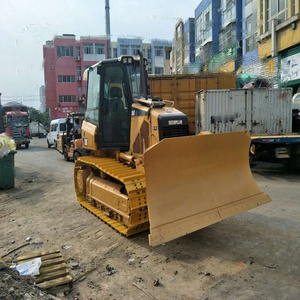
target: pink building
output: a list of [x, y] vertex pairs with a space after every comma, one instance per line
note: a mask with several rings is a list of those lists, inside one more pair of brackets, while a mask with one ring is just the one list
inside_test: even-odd
[[47, 41], [43, 47], [44, 69], [45, 91], [46, 108], [49, 109], [51, 119], [64, 118], [71, 112], [84, 112], [85, 108], [85, 83], [82, 79], [82, 75], [86, 68], [103, 59], [107, 58], [107, 41], [105, 37], [80, 37], [80, 40], [76, 40], [75, 34], [65, 34], [61, 36], [55, 36], [52, 41]]

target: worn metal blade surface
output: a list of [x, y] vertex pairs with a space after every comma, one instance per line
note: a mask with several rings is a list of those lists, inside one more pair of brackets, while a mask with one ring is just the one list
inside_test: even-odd
[[167, 242], [235, 215], [271, 201], [270, 197], [262, 192], [252, 176], [249, 164], [249, 155], [250, 137], [245, 131], [165, 139], [145, 152], [145, 167], [149, 217], [150, 225], [149, 244], [153, 246]]

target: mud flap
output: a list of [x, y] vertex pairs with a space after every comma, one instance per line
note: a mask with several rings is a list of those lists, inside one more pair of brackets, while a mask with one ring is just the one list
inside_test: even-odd
[[254, 180], [249, 165], [249, 148], [251, 140], [247, 131], [213, 134], [165, 139], [149, 149], [145, 152], [145, 168], [148, 202], [148, 209], [150, 224], [149, 245], [155, 246], [172, 240], [263, 204], [271, 201], [270, 197], [262, 192]]

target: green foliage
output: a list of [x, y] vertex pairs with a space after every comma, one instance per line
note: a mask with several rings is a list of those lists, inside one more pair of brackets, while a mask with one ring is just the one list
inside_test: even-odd
[[49, 112], [47, 111], [44, 113], [42, 113], [36, 109], [32, 107], [29, 107], [28, 109], [30, 121], [31, 122], [40, 121], [38, 122], [42, 124], [46, 127], [48, 126], [49, 122]]

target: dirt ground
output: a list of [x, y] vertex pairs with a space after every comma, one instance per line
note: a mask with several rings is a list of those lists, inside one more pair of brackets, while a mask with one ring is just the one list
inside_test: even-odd
[[[287, 172], [279, 167], [260, 165], [253, 168], [254, 177], [261, 188], [272, 197], [272, 202], [158, 247], [148, 246], [147, 231], [128, 239], [122, 236], [80, 206], [75, 197], [73, 178], [73, 162], [65, 162], [62, 155], [54, 149], [47, 149], [46, 139], [32, 139], [29, 149], [20, 148], [15, 156], [15, 188], [7, 190], [0, 190], [0, 257], [27, 242], [26, 238], [30, 237], [32, 242], [43, 242], [39, 245], [30, 244], [4, 257], [7, 265], [21, 255], [59, 249], [70, 268], [70, 272], [75, 281], [71, 293], [63, 297], [70, 299], [182, 299], [300, 299], [300, 229], [300, 174]], [[7, 279], [9, 270], [0, 266], [0, 299], [40, 299], [33, 295], [22, 298], [18, 298], [17, 293], [30, 294], [31, 285], [23, 286], [19, 283], [19, 278], [12, 276]], [[75, 264], [77, 268], [72, 269]]]

